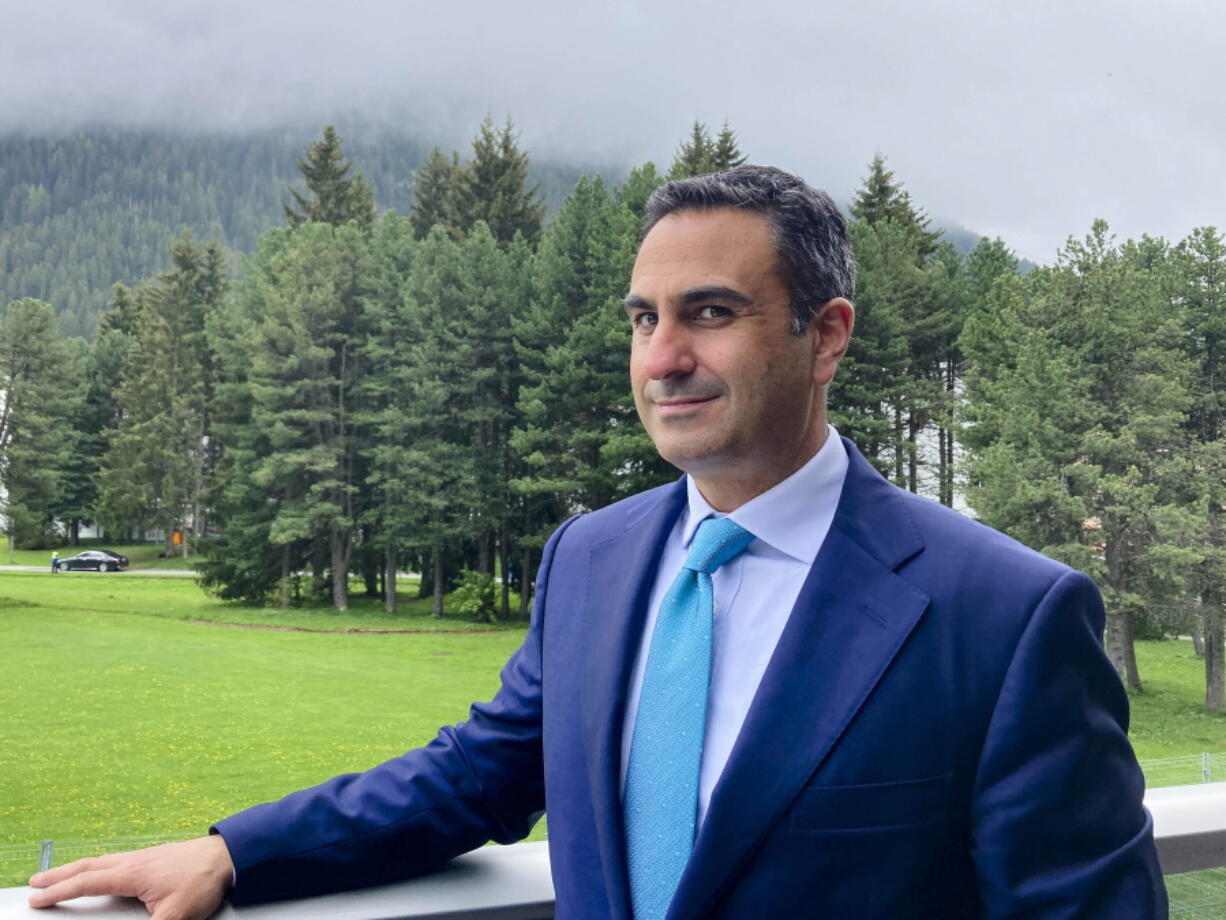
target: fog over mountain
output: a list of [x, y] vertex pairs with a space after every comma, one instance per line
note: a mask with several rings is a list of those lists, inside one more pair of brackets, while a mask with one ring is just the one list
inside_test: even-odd
[[1003, 3], [924, 0], [908, 3], [716, 2], [615, 0], [595, 8], [566, 2], [449, 4], [359, 0], [344, 5], [136, 0], [8, 0], [0, 10], [0, 132], [45, 132], [91, 125], [165, 125], [187, 130], [228, 130], [313, 124], [354, 109], [455, 147], [464, 143], [483, 114], [513, 115], [533, 155], [621, 167], [650, 158], [665, 163], [695, 116], [716, 126], [727, 117], [754, 160], [784, 166], [843, 197], [856, 186], [874, 152], [882, 150], [917, 202], [934, 214], [1003, 238], [1023, 256], [1049, 262], [1068, 234], [1084, 235], [1094, 217], [1105, 217], [1118, 235], [1161, 234], [1176, 240], [1202, 224], [1226, 225], [1226, 104], [1218, 46], [1226, 25], [1226, 7], [1205, 0]]

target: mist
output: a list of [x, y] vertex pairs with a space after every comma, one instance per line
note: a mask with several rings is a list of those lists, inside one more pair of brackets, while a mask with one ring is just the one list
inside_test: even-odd
[[1099, 216], [1122, 238], [1146, 233], [1178, 240], [1198, 225], [1226, 225], [1226, 123], [1220, 51], [1226, 8], [1206, 2], [1018, 3], [949, 2], [855, 3], [611, 2], [590, 10], [569, 2], [448, 4], [360, 0], [339, 7], [288, 2], [9, 1], [0, 12], [0, 132], [45, 133], [102, 125], [212, 131], [318, 127], [339, 113], [351, 113], [460, 148], [485, 114], [513, 117], [532, 156], [623, 168], [650, 158], [665, 167], [695, 117], [716, 129], [726, 118], [753, 161], [788, 168], [844, 199], [856, 188], [874, 152], [882, 151], [917, 203], [934, 215], [1004, 239], [1022, 256], [1049, 263], [1069, 235], [1082, 236]]

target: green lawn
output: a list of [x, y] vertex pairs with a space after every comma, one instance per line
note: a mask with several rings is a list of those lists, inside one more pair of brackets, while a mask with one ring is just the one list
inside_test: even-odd
[[[493, 693], [501, 665], [522, 639], [522, 625], [493, 629], [452, 617], [436, 620], [423, 616], [425, 601], [411, 601], [404, 616], [388, 618], [374, 601], [359, 599], [346, 615], [325, 609], [278, 611], [238, 607], [210, 599], [190, 579], [80, 573], [54, 578], [44, 573], [0, 573], [0, 642], [6, 667], [0, 693], [0, 886], [21, 884], [36, 858], [34, 847], [5, 854], [4, 847], [47, 839], [66, 841], [198, 833], [219, 816], [342, 772], [362, 769], [431, 739], [439, 725], [462, 719], [470, 702]], [[1132, 696], [1134, 743], [1142, 760], [1226, 750], [1226, 716], [1203, 713], [1200, 664], [1185, 641], [1139, 643], [1138, 651], [1146, 692]], [[286, 629], [228, 628], [191, 621], [292, 628]], [[409, 631], [379, 635], [345, 632], [354, 629]]]
[[[89, 549], [102, 548], [121, 553], [130, 559], [130, 569], [191, 569], [200, 557], [194, 556], [185, 559], [180, 556], [168, 558], [158, 558], [165, 548], [160, 544], [119, 545], [103, 542], [90, 541], [76, 547], [66, 545], [55, 547], [63, 559]], [[0, 551], [0, 564], [31, 565], [50, 567], [51, 550], [14, 550], [11, 563], [8, 547], [4, 546]]]
[[[40, 574], [0, 573], [0, 647], [4, 648], [6, 675], [0, 690], [0, 845], [200, 832], [219, 816], [346, 771], [360, 770], [430, 739], [440, 725], [463, 719], [469, 703], [493, 693], [502, 663], [522, 640], [522, 628], [475, 631], [464, 621], [407, 617], [394, 624], [435, 630], [406, 635], [328, 634], [197, 625], [189, 618], [347, 629], [391, 619], [369, 610], [343, 615], [314, 611], [264, 612], [231, 607], [206, 598], [190, 580], [111, 576], [52, 579]], [[0, 886], [20, 884], [30, 866], [0, 863]]]
[[[429, 617], [430, 599], [416, 599], [416, 583], [403, 580], [399, 583], [399, 613], [391, 617], [383, 612], [381, 600], [352, 595], [350, 610], [343, 615], [326, 606], [282, 610], [244, 606], [220, 601], [204, 593], [191, 578], [179, 576], [130, 575], [126, 573], [66, 572], [56, 576], [40, 572], [0, 572], [0, 606], [6, 602], [30, 603], [61, 612], [85, 611], [135, 614], [139, 616], [328, 631], [446, 631], [508, 628], [501, 624], [489, 625], [448, 615], [440, 619]], [[512, 609], [517, 609], [518, 595], [512, 595]]]
[[1137, 646], [1138, 664], [1144, 687], [1143, 692], [1130, 694], [1131, 714], [1130, 738], [1141, 761], [1203, 753], [1226, 753], [1226, 713], [1210, 713], [1204, 710], [1204, 687], [1203, 662], [1195, 657], [1191, 642], [1186, 640], [1140, 642]]

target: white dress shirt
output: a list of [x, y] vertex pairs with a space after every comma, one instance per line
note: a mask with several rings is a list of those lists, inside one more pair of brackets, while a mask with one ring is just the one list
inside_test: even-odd
[[826, 441], [813, 458], [787, 479], [726, 515], [714, 510], [687, 476], [688, 502], [668, 538], [650, 597], [647, 618], [630, 683], [621, 749], [621, 780], [623, 792], [636, 715], [652, 633], [662, 600], [681, 568], [698, 525], [707, 517], [727, 517], [756, 536], [745, 551], [713, 573], [714, 615], [711, 677], [699, 785], [697, 825], [704, 821], [713, 788], [722, 773], [763, 676], [803, 584], [832, 523], [848, 466], [847, 452], [833, 426], [828, 426]]

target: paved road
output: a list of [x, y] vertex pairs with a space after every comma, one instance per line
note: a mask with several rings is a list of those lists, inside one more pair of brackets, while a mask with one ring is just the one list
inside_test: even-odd
[[[127, 569], [122, 574], [153, 576], [166, 576], [189, 577], [194, 576], [198, 573], [191, 570], [167, 569]], [[49, 566], [0, 565], [0, 571], [33, 572], [42, 572], [50, 574]], [[76, 571], [70, 572], [65, 570], [60, 573], [66, 575], [95, 575], [100, 573], [86, 571]]]

